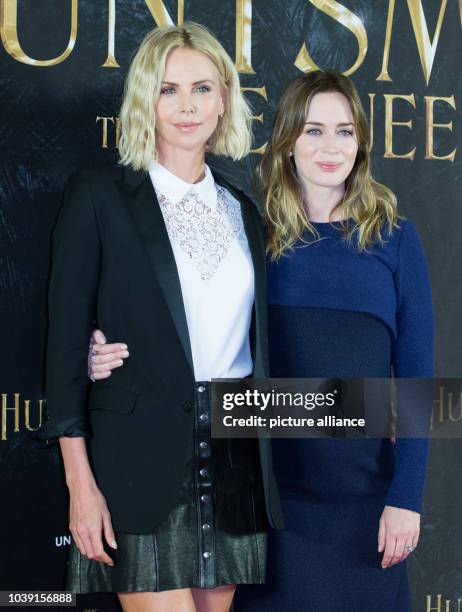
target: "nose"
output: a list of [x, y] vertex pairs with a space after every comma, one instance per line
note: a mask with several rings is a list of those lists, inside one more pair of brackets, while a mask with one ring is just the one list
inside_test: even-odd
[[323, 146], [324, 144], [324, 150], [329, 153], [334, 153], [338, 152], [339, 148], [337, 139], [338, 137], [336, 133], [327, 133], [325, 136]]
[[181, 112], [185, 113], [186, 114], [191, 114], [195, 112], [196, 110], [192, 97], [190, 93], [183, 93], [181, 99]]

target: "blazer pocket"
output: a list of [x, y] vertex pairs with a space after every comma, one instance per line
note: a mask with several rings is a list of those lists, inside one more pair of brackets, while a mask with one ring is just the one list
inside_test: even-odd
[[130, 414], [134, 411], [138, 396], [138, 393], [117, 387], [99, 387], [97, 382], [91, 387], [88, 404], [88, 410], [105, 410], [112, 411], [124, 414]]

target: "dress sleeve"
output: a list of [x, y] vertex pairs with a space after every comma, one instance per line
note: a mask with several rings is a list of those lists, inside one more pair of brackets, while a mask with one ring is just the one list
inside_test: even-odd
[[[422, 244], [416, 229], [409, 220], [403, 224], [399, 250], [398, 263], [395, 275], [397, 302], [396, 316], [397, 334], [393, 354], [393, 370], [396, 378], [418, 379], [430, 379], [433, 375], [433, 345], [434, 327], [431, 290]], [[400, 430], [408, 431], [409, 415], [414, 421], [415, 427], [419, 426], [419, 436], [429, 431], [432, 404], [430, 388], [426, 380], [416, 381], [414, 385], [412, 381], [401, 384], [398, 380], [398, 435], [395, 445], [395, 466], [393, 479], [385, 499], [386, 505], [409, 509], [420, 513], [422, 511], [424, 483], [429, 441], [427, 437], [399, 437]], [[416, 408], [420, 413], [413, 416], [408, 413]]]
[[90, 436], [86, 415], [87, 397], [90, 383], [87, 370], [89, 339], [96, 316], [97, 293], [101, 262], [101, 245], [89, 179], [85, 173], [80, 173], [70, 178], [65, 187], [63, 203], [53, 235], [52, 262], [48, 298], [49, 320], [46, 365], [46, 419], [42, 425], [32, 436], [46, 446], [53, 446], [61, 436], [70, 437]]

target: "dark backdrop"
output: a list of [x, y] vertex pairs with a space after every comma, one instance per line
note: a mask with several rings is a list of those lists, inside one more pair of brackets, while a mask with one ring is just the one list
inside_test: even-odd
[[[181, 19], [181, 2], [151, 0], [1, 0], [0, 85], [0, 279], [1, 403], [0, 462], [0, 589], [61, 589], [68, 544], [66, 494], [58, 452], [40, 449], [28, 437], [28, 430], [39, 426], [43, 393], [43, 360], [46, 331], [46, 295], [51, 231], [59, 205], [62, 186], [67, 176], [77, 167], [110, 164], [116, 160], [116, 121], [123, 82], [133, 52], [146, 33], [158, 22]], [[323, 0], [236, 0], [184, 0], [184, 17], [208, 25], [235, 59], [255, 113], [255, 149], [260, 149], [268, 138], [276, 102], [285, 85], [302, 70], [333, 67], [353, 76], [373, 126], [373, 167], [376, 178], [390, 186], [398, 196], [401, 212], [415, 221], [424, 242], [432, 281], [437, 327], [437, 375], [447, 377], [461, 376], [459, 314], [462, 304], [461, 270], [460, 139], [462, 4], [456, 0]], [[462, 446], [459, 440], [432, 442], [421, 543], [410, 562], [415, 611], [442, 610], [456, 611], [458, 598], [462, 598], [462, 527], [460, 522]], [[236, 184], [250, 188], [253, 168], [259, 157], [258, 151], [237, 165], [223, 159], [216, 162]], [[118, 609], [112, 596], [82, 596], [79, 608]], [[453, 397], [453, 414], [460, 414], [461, 398]], [[447, 419], [447, 396], [442, 410]], [[246, 28], [241, 16], [247, 15]]]

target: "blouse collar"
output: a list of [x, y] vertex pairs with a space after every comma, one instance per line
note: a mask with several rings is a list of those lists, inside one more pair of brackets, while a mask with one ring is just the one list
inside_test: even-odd
[[196, 193], [203, 202], [212, 208], [216, 207], [217, 196], [214, 179], [209, 167], [205, 163], [205, 175], [203, 179], [196, 183], [190, 183], [185, 181], [174, 174], [158, 162], [154, 161], [149, 170], [150, 175], [154, 188], [174, 204], [178, 203], [181, 200], [189, 193]]

